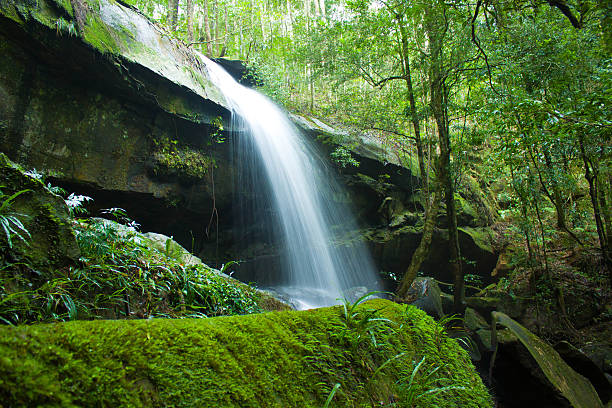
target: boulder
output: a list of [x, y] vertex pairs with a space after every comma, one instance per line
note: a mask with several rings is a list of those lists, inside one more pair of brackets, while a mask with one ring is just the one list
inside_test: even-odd
[[[423, 226], [421, 219], [414, 225], [405, 225], [398, 228], [378, 228], [370, 229], [364, 234], [370, 247], [374, 259], [382, 270], [391, 272], [398, 276], [402, 276], [421, 239]], [[497, 256], [492, 247], [492, 232], [489, 227], [470, 228], [466, 227], [459, 230], [459, 234], [462, 256], [471, 262], [463, 264], [465, 274], [477, 275], [485, 285], [492, 281], [490, 274], [496, 264]], [[442, 229], [435, 229], [433, 235], [429, 254], [419, 269], [426, 275], [431, 276], [442, 282], [452, 282], [453, 278], [449, 262], [450, 256], [447, 240], [447, 231]]]
[[604, 372], [612, 376], [612, 344], [608, 343], [593, 342], [585, 345], [580, 350], [586, 355]]
[[521, 325], [503, 313], [495, 312], [491, 315], [495, 323], [507, 327], [502, 336], [493, 335], [493, 342], [498, 348], [497, 357], [494, 362], [493, 371], [493, 376], [498, 384], [495, 388], [500, 402], [504, 407], [530, 407], [559, 408], [563, 407], [586, 408], [603, 408], [603, 404], [599, 398], [595, 389], [589, 380], [572, 369], [553, 348]]
[[484, 318], [473, 309], [469, 307], [465, 309], [463, 321], [466, 328], [474, 332], [480, 329], [484, 329], [490, 326]]
[[[12, 248], [9, 248], [6, 232], [0, 228], [0, 244], [2, 248], [2, 257], [9, 263], [23, 262], [40, 272], [58, 269], [76, 264], [80, 256], [80, 251], [70, 224], [70, 218], [69, 210], [63, 198], [53, 193], [38, 179], [24, 173], [23, 169], [8, 159], [4, 154], [0, 153], [0, 189], [3, 195], [0, 199], [0, 206], [4, 206], [0, 216], [14, 216], [21, 222], [27, 233], [21, 230], [13, 224], [12, 228], [24, 238], [22, 239], [11, 233]], [[11, 196], [19, 193], [16, 197], [8, 202]]]
[[600, 398], [604, 404], [611, 400], [612, 394], [612, 389], [609, 382], [601, 368], [584, 353], [567, 341], [561, 341], [554, 346], [554, 348], [568, 365], [574, 369], [578, 373], [588, 379], [595, 388]]
[[202, 261], [184, 248], [170, 237], [163, 234], [151, 232], [148, 232], [141, 235], [145, 238], [143, 245], [148, 245], [154, 247], [163, 253], [172, 258], [177, 260], [186, 266], [191, 265], [197, 265], [202, 264]]
[[[305, 408], [318, 408], [324, 405], [335, 383], [342, 384], [332, 401], [335, 406], [365, 406], [393, 404], [410, 405], [413, 401], [415, 387], [406, 390], [410, 374], [419, 360], [424, 358], [421, 374], [428, 375], [432, 383], [447, 383], [461, 387], [427, 394], [429, 384], [414, 383], [427, 406], [491, 408], [491, 398], [465, 352], [459, 345], [442, 334], [437, 323], [422, 311], [379, 299], [365, 303], [355, 312], [387, 319], [395, 323], [389, 333], [377, 333], [379, 343], [372, 342], [366, 335], [358, 348], [346, 341], [357, 334], [348, 328], [339, 307], [203, 319], [160, 319], [85, 321], [30, 326], [0, 327], [0, 393], [6, 406], [96, 406], [102, 401], [109, 406], [167, 406]], [[430, 347], [437, 337], [438, 347]]]
[[424, 311], [431, 316], [435, 318], [440, 318], [444, 315], [442, 310], [441, 291], [438, 285], [433, 278], [423, 277], [417, 277], [412, 283], [406, 294], [405, 301], [410, 304]]
[[[88, 206], [94, 214], [99, 208], [122, 207], [146, 229], [172, 235], [186, 247], [194, 239], [200, 249], [216, 239], [207, 237], [204, 231], [213, 210], [220, 215], [219, 225], [231, 225], [232, 173], [227, 146], [214, 141], [223, 122], [228, 122], [230, 115], [223, 97], [199, 56], [133, 8], [122, 2], [106, 0], [64, 1], [49, 0], [31, 1], [8, 0], [0, 2], [0, 111], [0, 150], [28, 169], [35, 168], [51, 175], [50, 180], [68, 190], [94, 197], [94, 202]], [[220, 240], [230, 240], [222, 232], [218, 234]], [[80, 22], [77, 15], [85, 16]]]

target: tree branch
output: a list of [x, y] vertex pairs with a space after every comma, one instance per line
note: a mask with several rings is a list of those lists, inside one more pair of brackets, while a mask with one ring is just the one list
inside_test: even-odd
[[582, 29], [582, 22], [577, 19], [574, 15], [569, 7], [565, 1], [566, 0], [546, 0], [551, 7], [555, 7], [560, 10], [562, 14], [563, 14], [567, 17], [574, 28], [578, 29]]

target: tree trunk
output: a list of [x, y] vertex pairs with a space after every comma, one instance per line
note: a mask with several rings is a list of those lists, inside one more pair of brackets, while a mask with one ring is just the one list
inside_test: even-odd
[[218, 0], [213, 0], [213, 9], [211, 14], [214, 15], [214, 18], [212, 34], [214, 35], [213, 44], [213, 53], [217, 56], [221, 53], [219, 48], [220, 44], [219, 42], [220, 38], [219, 33], [219, 28], [220, 24], [219, 13]]
[[210, 25], [208, 9], [208, 0], [203, 0], [202, 4], [203, 6], [204, 26], [206, 46], [206, 51], [208, 56], [211, 57], [213, 56], [212, 42]]
[[412, 256], [410, 264], [403, 276], [398, 289], [396, 293], [399, 299], [405, 298], [407, 292], [415, 278], [421, 265], [427, 257], [428, 255], [434, 230], [435, 228], [440, 201], [440, 195], [438, 189], [436, 188], [433, 195], [433, 201], [428, 206], [425, 215], [425, 219], [422, 236], [419, 245]]
[[426, 173], [423, 147], [421, 139], [420, 124], [417, 112], [413, 88], [410, 66], [410, 60], [408, 46], [408, 37], [404, 23], [403, 16], [398, 16], [397, 20], [401, 37], [402, 51], [401, 50], [402, 60], [402, 66], [407, 88], [410, 111], [409, 116], [412, 123], [415, 135], [415, 140], [417, 151], [419, 166], [425, 197], [428, 198], [428, 189]]
[[[430, 82], [430, 102], [433, 115], [436, 123], [440, 148], [439, 173], [438, 178], [444, 193], [447, 214], [449, 247], [451, 268], [454, 278], [454, 313], [463, 313], [465, 297], [464, 277], [461, 264], [457, 222], [456, 204], [454, 198], [454, 190], [452, 182], [450, 162], [451, 152], [447, 106], [448, 89], [445, 84], [446, 79], [443, 73], [443, 60], [442, 55], [443, 39], [447, 29], [442, 21], [437, 21], [440, 23], [436, 28], [429, 23], [426, 28], [428, 37], [431, 63]], [[432, 20], [435, 21], [437, 16]]]
[[596, 170], [591, 161], [587, 155], [584, 145], [584, 140], [583, 136], [579, 135], [578, 138], [581, 155], [585, 166], [585, 178], [589, 185], [589, 189], [597, 231], [600, 243], [600, 247], [609, 273], [612, 274], [612, 255], [610, 252], [608, 239], [602, 218], [600, 206], [600, 201], [597, 182], [597, 175]]
[[326, 18], [326, 9], [325, 0], [319, 0], [320, 2], [320, 7], [319, 5], [320, 11], [320, 15], [324, 18]]
[[194, 39], [193, 18], [194, 9], [194, 5], [193, 0], [187, 0], [186, 5], [186, 21], [187, 25], [188, 41], [193, 43]]
[[167, 18], [169, 27], [172, 31], [176, 31], [177, 28], [178, 18], [179, 0], [168, 0], [168, 14]]

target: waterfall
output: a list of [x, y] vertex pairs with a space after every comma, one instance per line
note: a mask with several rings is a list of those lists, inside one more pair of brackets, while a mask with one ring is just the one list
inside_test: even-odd
[[251, 219], [238, 216], [239, 222], [258, 222], [266, 227], [281, 249], [282, 265], [282, 278], [275, 282], [273, 290], [288, 297], [298, 309], [326, 306], [339, 303], [338, 299], [355, 297], [346, 291], [361, 293], [379, 288], [374, 266], [366, 247], [357, 235], [357, 226], [346, 201], [346, 193], [341, 189], [324, 162], [283, 111], [265, 96], [240, 84], [216, 63], [202, 56], [211, 77], [227, 100], [232, 112], [232, 135], [236, 164], [242, 168], [235, 180], [240, 188], [250, 189], [255, 207], [262, 208], [267, 199], [271, 205], [272, 215], [250, 209]]

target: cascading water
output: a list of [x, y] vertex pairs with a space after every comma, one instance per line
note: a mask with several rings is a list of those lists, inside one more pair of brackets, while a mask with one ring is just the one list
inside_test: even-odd
[[[283, 268], [283, 278], [273, 289], [289, 298], [296, 307], [302, 309], [337, 304], [340, 297], [352, 297], [345, 291], [357, 287], [373, 290], [378, 288], [378, 280], [368, 252], [359, 238], [350, 239], [358, 229], [347, 204], [337, 201], [343, 193], [322, 161], [281, 109], [263, 95], [238, 83], [222, 67], [202, 56], [213, 80], [224, 95], [232, 110], [232, 132], [242, 143], [235, 143], [235, 160], [244, 168], [238, 181], [241, 189], [248, 185], [257, 196], [256, 190], [270, 191], [272, 197], [262, 197], [271, 201], [273, 214], [265, 224], [272, 230], [276, 231], [277, 245], [282, 248]], [[261, 173], [265, 174], [267, 181], [256, 179]]]

